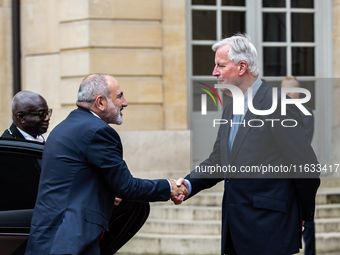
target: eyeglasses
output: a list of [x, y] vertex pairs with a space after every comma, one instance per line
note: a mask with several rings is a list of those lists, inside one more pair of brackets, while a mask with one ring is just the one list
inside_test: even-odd
[[46, 110], [41, 110], [37, 112], [22, 112], [18, 114], [24, 114], [22, 115], [28, 114], [35, 115], [39, 116], [39, 117], [44, 119], [46, 116], [47, 114], [50, 118], [52, 116], [52, 112], [53, 110], [49, 108], [46, 112]]

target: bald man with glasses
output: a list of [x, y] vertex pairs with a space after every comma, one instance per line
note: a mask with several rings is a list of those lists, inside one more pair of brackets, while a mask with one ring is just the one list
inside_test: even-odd
[[13, 97], [11, 105], [12, 113], [13, 124], [9, 128], [5, 130], [1, 137], [8, 138], [12, 138], [20, 140], [29, 140], [44, 143], [44, 139], [42, 135], [47, 132], [49, 125], [50, 118], [52, 114], [52, 109], [48, 108], [46, 100], [40, 95], [34, 92], [30, 91], [20, 91]]

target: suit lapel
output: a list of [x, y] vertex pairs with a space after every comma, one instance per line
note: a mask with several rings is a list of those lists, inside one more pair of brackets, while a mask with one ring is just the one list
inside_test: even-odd
[[[239, 128], [237, 133], [233, 144], [233, 148], [230, 157], [230, 163], [232, 164], [237, 155], [239, 150], [243, 143], [245, 138], [251, 127], [248, 125], [248, 121], [252, 119], [256, 119], [256, 115], [254, 114], [248, 109], [244, 118], [245, 122], [245, 128], [242, 124]], [[263, 107], [261, 103], [264, 97], [265, 93], [270, 87], [264, 80], [262, 84], [256, 94], [253, 100], [253, 104], [254, 108], [259, 110]]]

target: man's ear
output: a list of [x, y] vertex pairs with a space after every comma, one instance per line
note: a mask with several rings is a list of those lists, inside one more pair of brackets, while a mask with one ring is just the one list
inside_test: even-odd
[[97, 108], [101, 111], [104, 111], [107, 107], [107, 102], [106, 98], [101, 95], [98, 95], [95, 100], [94, 104], [96, 108]]
[[246, 62], [244, 61], [240, 61], [238, 65], [239, 65], [239, 74], [240, 76], [244, 74], [248, 69], [248, 66]]
[[19, 120], [19, 123], [24, 124], [25, 122], [25, 115], [21, 114], [16, 114], [15, 117], [18, 122]]

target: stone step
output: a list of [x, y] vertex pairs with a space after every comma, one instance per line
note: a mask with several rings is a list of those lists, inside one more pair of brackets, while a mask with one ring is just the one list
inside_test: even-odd
[[124, 254], [131, 254], [135, 255], [140, 254], [148, 254], [153, 255], [164, 254], [185, 255], [183, 254], [192, 255], [220, 255], [221, 245], [221, 239], [220, 235], [183, 235], [151, 234], [137, 233], [134, 237], [119, 250], [119, 255]]
[[[324, 251], [317, 251], [317, 255], [339, 255], [340, 253], [340, 251], [338, 250], [336, 251], [328, 251], [330, 252]], [[300, 253], [294, 254], [295, 255], [305, 255], [304, 250], [301, 250]], [[149, 255], [148, 253], [147, 255]]]
[[324, 233], [339, 232], [340, 234], [340, 218], [331, 218], [327, 219], [324, 218], [320, 219], [316, 219], [314, 220], [315, 224], [315, 232], [318, 233]]
[[332, 178], [321, 178], [321, 181], [320, 188], [338, 187], [340, 187], [340, 179], [339, 177], [336, 177]]
[[[154, 219], [182, 220], [221, 220], [221, 206], [200, 206], [186, 205], [184, 204], [176, 206], [170, 202], [160, 205], [152, 205], [151, 208], [149, 218]], [[315, 217], [316, 219], [325, 218], [340, 218], [340, 204], [325, 204], [323, 205], [316, 205]]]
[[319, 188], [318, 193], [317, 191], [316, 202], [318, 204], [340, 204], [340, 187], [333, 187], [329, 188]]
[[149, 219], [158, 219], [179, 220], [221, 220], [221, 207], [207, 206], [191, 206], [181, 205], [177, 206], [173, 205], [160, 205], [156, 206], [152, 206], [150, 212]]
[[221, 235], [221, 220], [208, 220], [204, 221], [196, 220], [195, 221], [189, 220], [173, 220], [157, 219], [149, 218], [143, 226], [139, 233], [167, 234], [173, 234], [180, 233], [184, 235]]
[[318, 252], [317, 254], [325, 252], [339, 252], [336, 254], [340, 254], [340, 233], [336, 232], [332, 232], [330, 233], [317, 233], [315, 234], [316, 240], [316, 249]]
[[[140, 231], [141, 233], [166, 234], [174, 234], [179, 233], [191, 235], [191, 234], [202, 235], [217, 235], [221, 234], [221, 220], [194, 220], [196, 221], [188, 220], [173, 220], [157, 219], [149, 218]], [[331, 218], [327, 219], [321, 218], [323, 219], [315, 219], [315, 229], [316, 233], [323, 233], [340, 232], [340, 218]]]
[[316, 205], [315, 217], [316, 219], [325, 218], [340, 218], [340, 204], [327, 204], [325, 205]]
[[[197, 220], [194, 221], [190, 220], [173, 220], [157, 219], [149, 218], [140, 231], [141, 233], [166, 234], [174, 234], [178, 233], [186, 234], [191, 235], [189, 234], [203, 235], [208, 234], [217, 235], [221, 234], [221, 220], [203, 220], [205, 221]], [[323, 218], [321, 219], [315, 219], [315, 229], [316, 233], [323, 233], [340, 232], [340, 218], [331, 218], [327, 219]]]
[[[175, 235], [163, 234], [153, 234], [137, 233], [130, 241], [121, 248], [117, 254], [135, 254], [133, 255], [141, 254], [158, 255], [162, 254], [185, 255], [220, 255], [220, 235], [181, 235], [173, 234]], [[316, 233], [316, 244], [317, 254], [321, 255], [322, 254], [340, 254], [340, 233], [334, 232], [330, 233]], [[302, 250], [299, 254], [303, 254]]]
[[189, 199], [183, 202], [183, 205], [187, 205], [206, 206], [221, 206], [222, 204], [223, 192], [210, 192], [204, 191], [206, 192], [201, 192], [197, 194]]
[[[155, 219], [149, 218], [140, 231], [141, 233], [166, 234], [172, 234], [179, 233], [191, 235], [192, 234], [203, 235], [207, 234], [218, 235], [221, 233], [221, 221], [219, 220], [200, 221], [198, 220], [193, 221], [181, 220], [173, 220]], [[329, 219], [315, 219], [315, 229], [316, 233], [323, 233], [340, 232], [340, 218], [331, 218]]]

